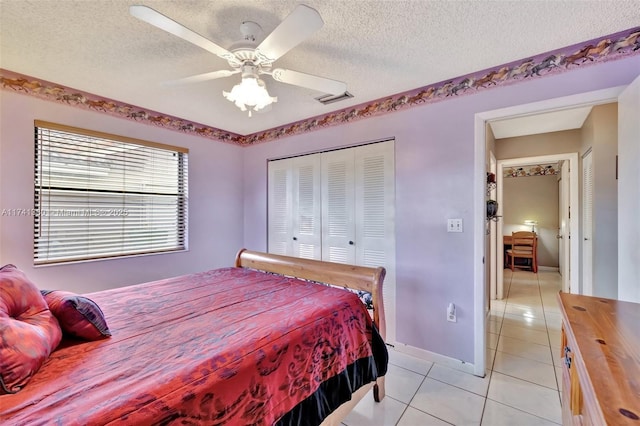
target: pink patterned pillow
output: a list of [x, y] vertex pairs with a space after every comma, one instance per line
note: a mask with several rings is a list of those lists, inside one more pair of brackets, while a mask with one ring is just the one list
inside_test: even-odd
[[61, 341], [62, 334], [58, 322], [48, 309], [47, 305], [38, 288], [14, 265], [5, 265], [0, 270], [0, 393], [15, 393], [23, 388]]
[[71, 336], [90, 341], [97, 340], [111, 336], [106, 320], [103, 313], [97, 304], [89, 298], [65, 291], [56, 290], [52, 291], [48, 290], [41, 290], [50, 310], [57, 319], [63, 332]]

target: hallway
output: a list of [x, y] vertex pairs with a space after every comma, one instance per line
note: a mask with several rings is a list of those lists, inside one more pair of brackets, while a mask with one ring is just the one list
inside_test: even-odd
[[504, 284], [506, 299], [492, 302], [487, 337], [487, 376], [482, 378], [463, 372], [450, 365], [418, 359], [390, 349], [390, 365], [386, 380], [387, 395], [381, 404], [375, 404], [370, 394], [362, 400], [343, 422], [345, 426], [386, 425], [413, 426], [442, 425], [538, 426], [561, 424], [560, 387], [561, 374], [560, 361], [561, 316], [555, 296], [561, 288], [559, 273], [551, 271], [540, 271], [536, 274], [526, 271], [504, 269]]

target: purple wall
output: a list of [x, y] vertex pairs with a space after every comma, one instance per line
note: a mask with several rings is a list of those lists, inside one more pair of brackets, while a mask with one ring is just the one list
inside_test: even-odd
[[2, 90], [0, 116], [0, 209], [33, 208], [34, 138], [34, 119], [41, 120], [189, 148], [189, 251], [171, 254], [154, 255], [53, 266], [33, 267], [33, 218], [29, 216], [0, 216], [0, 264], [13, 263], [22, 269], [40, 288], [59, 289], [85, 293], [119, 286], [144, 282], [233, 264], [235, 254], [242, 244], [242, 224], [243, 205], [242, 182], [242, 147], [217, 142], [164, 129], [11, 92]]
[[[578, 65], [572, 71], [480, 92], [476, 94], [427, 105], [253, 146], [246, 149], [244, 157], [244, 186], [245, 202], [244, 235], [245, 247], [258, 250], [267, 250], [266, 197], [266, 159], [349, 145], [391, 137], [396, 139], [396, 178], [397, 338], [398, 342], [467, 362], [473, 362], [474, 323], [473, 318], [474, 271], [473, 267], [474, 137], [475, 113], [627, 84], [640, 72], [640, 55], [579, 69]], [[463, 218], [464, 232], [460, 234], [446, 233], [447, 218]], [[458, 323], [448, 323], [445, 317], [448, 302], [456, 303]]]

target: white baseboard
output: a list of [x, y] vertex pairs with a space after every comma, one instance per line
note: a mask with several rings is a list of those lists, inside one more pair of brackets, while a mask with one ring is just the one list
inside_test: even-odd
[[538, 266], [538, 270], [548, 271], [552, 271], [559, 272], [559, 267], [542, 266]]
[[394, 345], [393, 349], [399, 352], [427, 361], [437, 363], [441, 365], [471, 374], [474, 374], [474, 364], [433, 352], [396, 342]]

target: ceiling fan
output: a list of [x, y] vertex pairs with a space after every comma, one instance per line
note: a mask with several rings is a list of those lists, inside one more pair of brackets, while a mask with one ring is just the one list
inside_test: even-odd
[[184, 83], [197, 82], [226, 77], [241, 73], [242, 81], [229, 92], [223, 91], [224, 97], [233, 102], [243, 111], [257, 111], [277, 101], [277, 97], [270, 96], [260, 75], [269, 75], [275, 80], [280, 82], [312, 89], [329, 95], [341, 95], [347, 91], [346, 83], [297, 71], [280, 68], [271, 68], [275, 61], [322, 27], [324, 23], [318, 12], [309, 6], [300, 4], [256, 47], [256, 37], [263, 31], [257, 23], [249, 21], [243, 22], [240, 28], [245, 40], [235, 44], [228, 50], [149, 7], [140, 5], [129, 6], [131, 15], [158, 28], [192, 43], [226, 60], [231, 69], [225, 69], [192, 76], [175, 81], [175, 83]]

